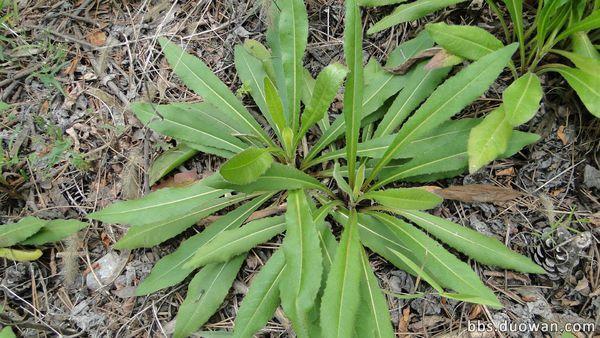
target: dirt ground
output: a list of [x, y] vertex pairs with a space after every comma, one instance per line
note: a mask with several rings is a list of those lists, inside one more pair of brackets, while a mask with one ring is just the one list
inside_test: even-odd
[[[172, 146], [171, 141], [143, 127], [127, 108], [130, 102], [141, 100], [163, 102], [200, 100], [174, 77], [159, 50], [157, 38], [163, 35], [180, 42], [202, 59], [235, 91], [240, 85], [233, 66], [233, 46], [249, 38], [265, 41], [266, 17], [260, 1], [235, 0], [195, 1], [111, 1], [93, 0], [59, 1], [19, 0], [1, 12], [0, 31], [0, 100], [12, 105], [0, 113], [1, 173], [9, 184], [0, 186], [0, 223], [6, 223], [31, 214], [46, 219], [67, 218], [85, 219], [86, 215], [114, 201], [138, 197], [150, 191], [146, 170], [158, 154]], [[600, 330], [599, 212], [600, 208], [600, 121], [592, 118], [560, 78], [544, 77], [545, 95], [540, 113], [523, 129], [540, 133], [542, 140], [509, 159], [495, 162], [477, 173], [435, 183], [441, 187], [474, 183], [493, 184], [522, 193], [511, 201], [472, 202], [448, 201], [433, 212], [505, 241], [510, 247], [533, 258], [549, 272], [539, 276], [496, 270], [470, 262], [489, 287], [496, 291], [506, 308], [495, 310], [431, 296], [411, 300], [387, 297], [398, 336], [428, 337], [434, 335], [453, 337], [465, 333], [469, 321], [541, 323], [550, 320], [561, 322], [594, 322]], [[191, 230], [164, 244], [150, 249], [118, 252], [111, 247], [126, 232], [126, 226], [90, 222], [90, 227], [68, 240], [45, 249], [43, 258], [31, 264], [0, 260], [0, 325], [12, 324], [19, 336], [161, 337], [173, 332], [175, 314], [186, 293], [186, 283], [143, 297], [134, 297], [134, 290], [159, 258], [173, 251], [182, 240], [201, 228]], [[343, 6], [342, 0], [308, 0], [310, 35], [305, 65], [313, 74], [332, 61], [342, 60]], [[411, 24], [405, 24], [364, 39], [365, 57], [383, 60], [393, 48], [422, 30], [424, 22], [444, 20], [455, 23], [474, 23], [496, 34], [501, 28], [482, 0], [474, 0]], [[220, 311], [211, 320], [204, 330], [231, 330], [235, 313], [251, 279], [279, 238], [252, 251]], [[371, 260], [382, 287], [393, 294], [425, 290], [422, 283], [415, 287], [415, 279], [372, 254]], [[201, 154], [175, 171], [199, 177], [215, 170], [222, 161], [218, 158]], [[499, 98], [509, 74], [463, 113], [470, 116], [482, 116]], [[93, 271], [102, 257], [113, 265], [116, 272], [110, 283], [93, 291]], [[289, 336], [285, 320], [277, 315], [259, 335], [266, 337]], [[363, 10], [367, 27], [391, 9]], [[514, 337], [542, 337], [542, 333], [514, 333]], [[478, 337], [493, 337], [495, 333], [481, 333]]]

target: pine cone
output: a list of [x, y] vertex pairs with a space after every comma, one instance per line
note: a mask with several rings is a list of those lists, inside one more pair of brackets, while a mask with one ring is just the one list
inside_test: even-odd
[[550, 228], [546, 228], [542, 231], [542, 235], [535, 245], [531, 247], [530, 252], [532, 257], [535, 262], [546, 270], [548, 278], [554, 281], [564, 280], [579, 263], [580, 254], [591, 244], [591, 233], [585, 232], [575, 235], [572, 234], [567, 230], [563, 228], [558, 228], [554, 231]]

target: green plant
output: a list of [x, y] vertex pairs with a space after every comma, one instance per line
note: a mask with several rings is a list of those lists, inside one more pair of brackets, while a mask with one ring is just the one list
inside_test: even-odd
[[[250, 337], [265, 324], [281, 304], [298, 337], [365, 337], [394, 337], [386, 302], [368, 260], [364, 246], [426, 282], [441, 296], [499, 307], [500, 303], [469, 266], [441, 246], [432, 236], [484, 264], [535, 273], [544, 271], [529, 259], [509, 250], [499, 241], [462, 226], [424, 212], [443, 201], [438, 196], [421, 188], [398, 187], [397, 182], [425, 182], [456, 175], [467, 170], [467, 143], [470, 130], [479, 123], [479, 119], [450, 119], [485, 92], [508, 63], [517, 46], [506, 46], [477, 60], [444, 82], [452, 66], [432, 68], [421, 62], [401, 76], [387, 72], [374, 60], [362, 67], [362, 30], [359, 6], [352, 0], [346, 2], [344, 53], [347, 66], [335, 63], [324, 68], [314, 80], [301, 64], [308, 36], [308, 17], [302, 0], [280, 1], [269, 9], [273, 18], [266, 37], [271, 50], [252, 39], [235, 48], [236, 71], [268, 124], [262, 126], [230, 90], [198, 59], [164, 38], [159, 41], [168, 62], [184, 84], [204, 98], [204, 103], [132, 104], [131, 109], [145, 125], [180, 142], [178, 148], [160, 157], [152, 178], [157, 179], [198, 151], [229, 158], [218, 172], [186, 187], [161, 189], [137, 200], [118, 202], [88, 216], [94, 220], [132, 225], [115, 246], [116, 250], [156, 246], [222, 209], [236, 206], [200, 232], [182, 242], [177, 250], [161, 259], [137, 288], [137, 295], [145, 295], [181, 282], [194, 273], [177, 317], [174, 337], [184, 337], [199, 329], [221, 305], [250, 249], [284, 232], [285, 238], [254, 278], [237, 314], [233, 336]], [[385, 65], [393, 68], [434, 45], [426, 33], [397, 47]], [[538, 135], [511, 130], [509, 145], [502, 156], [509, 156], [538, 139]], [[345, 78], [343, 115], [330, 124], [328, 110]], [[306, 136], [318, 127], [321, 134], [315, 144], [309, 144]], [[281, 202], [287, 200], [285, 215], [265, 216], [282, 207]], [[339, 243], [333, 234], [343, 227]], [[266, 202], [274, 205], [260, 209]]]
[[0, 338], [16, 338], [16, 336], [10, 326], [4, 326], [0, 331]]
[[[535, 114], [542, 91], [538, 76], [547, 72], [558, 72], [575, 91], [589, 112], [600, 118], [600, 94], [599, 90], [600, 54], [587, 33], [600, 27], [600, 12], [598, 1], [584, 0], [561, 0], [539, 1], [534, 20], [530, 27], [526, 27], [523, 18], [523, 0], [502, 0], [511, 19], [513, 31], [510, 33], [497, 1], [485, 0], [498, 17], [505, 33], [505, 39], [509, 42], [516, 41], [519, 45], [519, 55], [517, 65], [510, 65], [516, 82], [505, 93], [513, 96], [513, 108], [522, 110], [519, 118], [509, 117], [509, 124], [513, 126], [524, 123]], [[453, 54], [471, 60], [475, 60], [503, 46], [502, 42], [481, 28], [470, 26], [447, 25], [442, 22], [426, 26], [435, 42]], [[428, 0], [417, 1], [399, 6], [396, 10], [369, 29], [372, 34], [394, 25], [421, 17], [434, 11], [462, 1], [437, 1], [433, 7], [419, 5], [423, 3], [435, 3]], [[378, 1], [362, 0], [364, 6], [381, 6], [399, 1]], [[531, 95], [526, 107], [518, 107], [518, 99]], [[506, 114], [515, 114], [514, 109]], [[568, 66], [569, 61], [576, 67]], [[411, 8], [419, 8], [416, 13]], [[512, 98], [504, 96], [504, 101]], [[548, 62], [553, 58], [557, 61]]]
[[2, 257], [17, 261], [29, 261], [38, 259], [42, 254], [41, 249], [25, 249], [29, 246], [39, 246], [62, 240], [84, 228], [88, 224], [74, 220], [52, 220], [48, 221], [32, 216], [28, 216], [15, 223], [11, 223], [0, 226], [0, 257]]
[[[486, 1], [500, 19], [506, 34], [506, 41], [512, 41], [515, 35], [519, 45], [519, 57], [516, 65], [511, 61], [509, 66], [515, 79], [503, 93], [502, 104], [488, 114], [480, 124], [471, 131], [468, 145], [469, 161], [469, 171], [474, 172], [490, 162], [506, 150], [513, 128], [530, 121], [537, 111], [543, 92], [539, 75], [548, 72], [556, 72], [562, 75], [578, 95], [586, 108], [596, 117], [600, 117], [600, 93], [598, 89], [600, 82], [600, 56], [586, 32], [600, 27], [600, 11], [597, 7], [597, 2], [584, 0], [568, 1], [564, 0], [540, 1], [533, 25], [525, 30], [523, 19], [523, 0], [503, 0], [513, 23], [513, 38], [509, 33], [507, 26], [495, 1]], [[436, 23], [425, 26], [427, 31], [432, 39], [450, 55], [470, 60], [477, 60], [504, 47], [501, 41], [483, 29], [475, 26], [449, 25], [442, 23]], [[414, 17], [406, 17], [404, 9], [421, 1], [417, 1], [410, 4], [402, 5], [391, 15], [397, 23], [414, 19]], [[573, 63], [575, 67], [568, 66], [565, 62], [544, 63], [550, 53]], [[382, 22], [391, 23], [389, 17], [374, 26], [369, 31], [378, 31]], [[557, 47], [569, 48], [573, 50], [556, 49]], [[375, 5], [366, 0], [365, 5]], [[440, 1], [439, 6], [446, 6]]]

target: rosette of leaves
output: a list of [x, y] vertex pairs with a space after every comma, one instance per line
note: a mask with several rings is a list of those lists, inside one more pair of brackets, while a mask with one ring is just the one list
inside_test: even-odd
[[[302, 63], [308, 36], [308, 17], [302, 0], [289, 0], [270, 7], [272, 22], [266, 35], [269, 48], [251, 40], [235, 48], [235, 67], [259, 111], [252, 112], [198, 59], [166, 39], [159, 40], [168, 62], [184, 84], [203, 98], [203, 103], [135, 103], [131, 109], [145, 125], [180, 142], [176, 152], [168, 152], [155, 163], [155, 180], [195, 150], [228, 158], [219, 171], [189, 186], [161, 189], [140, 199], [116, 203], [89, 216], [95, 220], [132, 225], [125, 236], [116, 243], [116, 249], [149, 248], [172, 238], [208, 216], [228, 208], [216, 221], [183, 242], [176, 251], [162, 258], [137, 288], [137, 295], [145, 295], [192, 278], [177, 316], [174, 337], [184, 337], [199, 329], [219, 309], [250, 249], [280, 235], [283, 240], [251, 282], [237, 314], [233, 337], [250, 337], [262, 328], [280, 305], [298, 337], [394, 337], [386, 300], [370, 265], [366, 248], [428, 283], [436, 294], [500, 308], [500, 302], [467, 264], [441, 246], [440, 241], [484, 264], [539, 274], [544, 271], [527, 258], [508, 249], [498, 241], [460, 225], [423, 212], [443, 202], [440, 197], [419, 187], [407, 187], [400, 182], [427, 182], [456, 175], [468, 169], [467, 146], [469, 133], [479, 119], [450, 119], [485, 92], [509, 62], [517, 46], [512, 44], [477, 60], [447, 79], [452, 66], [434, 68], [421, 61], [402, 75], [390, 74], [375, 59], [363, 66], [361, 15], [355, 0], [345, 2], [344, 65], [336, 62], [326, 67], [313, 79]], [[386, 67], [395, 67], [434, 45], [426, 32], [402, 44], [389, 56]], [[509, 156], [537, 139], [537, 135], [515, 131], [503, 156]], [[343, 114], [330, 122], [328, 110], [343, 85]], [[287, 202], [285, 214], [272, 216], [282, 200]]]
[[31, 246], [38, 247], [50, 243], [59, 241], [66, 238], [84, 228], [88, 224], [74, 220], [45, 220], [31, 216], [23, 218], [17, 222], [0, 225], [0, 257], [16, 261], [30, 261], [35, 260], [41, 257], [42, 252], [39, 248], [31, 249], [26, 248]]

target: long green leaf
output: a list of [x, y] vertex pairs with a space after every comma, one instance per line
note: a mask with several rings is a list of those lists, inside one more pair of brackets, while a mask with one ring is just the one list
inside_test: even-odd
[[[407, 252], [408, 248], [399, 242], [395, 233], [372, 217], [362, 213], [358, 215], [358, 230], [361, 243], [373, 251], [382, 256], [397, 267], [403, 269], [412, 274], [414, 273], [404, 262], [399, 259], [391, 252], [390, 248], [399, 251]], [[348, 221], [349, 215], [347, 210], [332, 211], [333, 218], [340, 223]]]
[[428, 24], [426, 28], [431, 37], [434, 41], [452, 54], [470, 60], [477, 60], [486, 55], [503, 47], [503, 43], [493, 35], [485, 30], [476, 26], [458, 25], [450, 25], [440, 22], [441, 23]]
[[184, 268], [199, 267], [212, 263], [224, 262], [235, 256], [248, 251], [257, 245], [265, 242], [285, 230], [285, 221], [283, 215], [256, 220], [248, 223], [240, 228], [224, 231], [218, 235], [208, 243], [199, 248], [194, 255], [188, 262], [184, 264]]
[[305, 6], [303, 0], [290, 0], [277, 3], [280, 10], [279, 19], [279, 40], [283, 69], [285, 77], [286, 97], [287, 102], [286, 106], [287, 120], [292, 129], [297, 132], [300, 120], [300, 100], [302, 92], [303, 76], [303, 67], [302, 60], [307, 43], [308, 33], [308, 20]]
[[418, 19], [440, 9], [465, 1], [466, 0], [419, 0], [398, 6], [392, 13], [379, 21], [368, 30], [367, 34], [373, 34], [398, 24]]
[[547, 37], [554, 28], [561, 28], [567, 19], [569, 11], [569, 0], [555, 0], [553, 1], [543, 2], [540, 10], [536, 14], [535, 22], [536, 28], [536, 34], [535, 41], [537, 45], [538, 52], [542, 49]]
[[509, 61], [517, 46], [513, 44], [485, 56], [472, 64], [439, 86], [407, 122], [403, 125], [390, 147], [376, 165], [366, 183], [371, 182], [382, 168], [396, 155], [399, 150], [417, 136], [434, 128], [458, 112], [486, 91], [488, 87], [495, 79]]
[[523, 11], [523, 0], [503, 0], [509, 12], [510, 17], [513, 24], [513, 28], [519, 43], [519, 47], [521, 60], [522, 63], [525, 62], [525, 41], [524, 34]]
[[271, 117], [271, 124], [276, 130], [278, 134], [282, 133], [286, 126], [286, 122], [284, 113], [283, 104], [280, 97], [278, 92], [275, 86], [269, 77], [264, 77], [264, 86], [266, 94], [267, 105], [269, 114]]
[[28, 238], [38, 232], [48, 221], [37, 218], [38, 217], [28, 216], [15, 223], [4, 224], [0, 226], [0, 248], [4, 247], [8, 247], [18, 243]]
[[180, 338], [187, 337], [207, 322], [210, 318], [218, 309], [227, 295], [230, 288], [244, 260], [246, 255], [241, 255], [225, 263], [217, 263], [206, 266], [197, 273], [189, 284], [188, 292], [184, 301], [180, 307], [176, 319], [174, 338]]
[[210, 200], [202, 203], [180, 216], [174, 217], [151, 223], [140, 225], [135, 225], [129, 228], [125, 236], [120, 239], [114, 246], [117, 249], [131, 249], [143, 247], [151, 247], [163, 242], [179, 234], [197, 222], [210, 215], [229, 206], [240, 202], [251, 197], [244, 194], [225, 197]]
[[183, 144], [179, 144], [175, 147], [169, 149], [159, 156], [151, 165], [148, 173], [149, 179], [149, 184], [152, 185], [173, 170], [194, 156], [198, 151], [190, 146]]
[[203, 231], [182, 242], [179, 248], [172, 253], [162, 258], [156, 263], [151, 272], [142, 282], [136, 290], [136, 295], [144, 295], [152, 293], [160, 289], [177, 284], [186, 278], [193, 270], [192, 268], [183, 268], [184, 264], [192, 258], [197, 249], [210, 241], [224, 231], [237, 228], [255, 211], [264, 203], [271, 198], [272, 194], [266, 194], [256, 198], [249, 202], [226, 214], [214, 222]]
[[577, 32], [584, 31], [588, 31], [600, 28], [600, 9], [595, 9], [590, 15], [583, 19], [570, 26], [566, 29], [560, 34], [559, 34], [555, 40], [557, 42], [568, 37], [573, 34]]
[[349, 174], [349, 182], [351, 187], [354, 187], [355, 178], [357, 145], [359, 140], [360, 123], [362, 115], [363, 90], [362, 41], [362, 30], [360, 10], [355, 0], [346, 0], [345, 6], [346, 8], [344, 35], [344, 53], [349, 72], [345, 87], [343, 113], [346, 126], [346, 148], [347, 152], [346, 157]]
[[443, 292], [443, 288], [436, 282], [434, 278], [427, 273], [422, 267], [416, 264], [409, 258], [400, 252], [393, 249], [388, 249], [400, 259], [416, 273], [416, 276], [424, 280], [437, 291], [441, 293]]
[[[388, 183], [400, 180], [418, 182], [432, 182], [444, 178], [453, 177], [467, 170], [468, 162], [467, 143], [468, 133], [465, 138], [461, 138], [455, 142], [449, 142], [446, 147], [440, 148], [436, 151], [430, 151], [405, 163], [394, 165], [390, 164], [382, 171], [377, 185], [382, 186]], [[515, 129], [512, 134], [505, 152], [497, 158], [504, 158], [509, 157], [520, 151], [523, 147], [539, 140], [539, 135], [517, 131]]]
[[244, 185], [254, 182], [270, 168], [273, 162], [273, 158], [268, 150], [269, 149], [251, 147], [237, 154], [226, 162], [221, 166], [219, 172], [223, 178], [234, 184]]
[[329, 107], [333, 101], [347, 73], [347, 69], [342, 65], [337, 63], [333, 63], [322, 70], [317, 77], [313, 90], [314, 94], [312, 95], [310, 100], [302, 115], [302, 123], [300, 132], [297, 136], [297, 139], [301, 138], [309, 129], [311, 127], [326, 116]]
[[221, 121], [215, 118], [210, 114], [211, 106], [207, 104], [179, 104], [157, 105], [149, 103], [135, 102], [130, 107], [137, 117], [148, 127], [164, 135], [170, 136], [187, 143], [191, 146], [198, 144], [206, 146], [224, 149], [235, 153], [239, 152], [247, 147], [242, 141], [233, 136], [235, 131]]
[[462, 262], [443, 248], [440, 244], [428, 237], [425, 233], [395, 217], [386, 214], [378, 213], [368, 213], [397, 233], [397, 238], [404, 246], [408, 247], [410, 251], [406, 253], [400, 250], [396, 250], [409, 257], [413, 261], [428, 274], [432, 276], [441, 286], [450, 288], [464, 294], [480, 297], [484, 304], [494, 307], [499, 307], [501, 306], [494, 294], [487, 288], [483, 284], [479, 278], [471, 269], [468, 265]]
[[406, 117], [426, 99], [444, 79], [450, 71], [450, 67], [446, 67], [437, 69], [426, 69], [424, 63], [416, 67], [408, 76], [407, 84], [394, 100], [392, 104], [384, 116], [374, 134], [374, 137], [379, 137], [390, 134], [404, 121]]
[[[458, 139], [467, 139], [469, 132], [480, 120], [476, 119], [461, 119], [459, 120], [451, 120], [412, 141], [395, 156], [395, 159], [419, 157], [430, 151], [436, 151], [440, 148], [444, 147], [449, 143], [454, 142]], [[359, 143], [357, 154], [360, 157], [381, 158], [396, 135], [392, 134], [371, 139], [365, 142]], [[308, 166], [312, 166], [321, 163], [342, 157], [345, 153], [345, 149], [341, 149], [336, 151], [328, 152], [310, 162]]]
[[[266, 96], [263, 79], [268, 76], [261, 60], [250, 53], [246, 45], [236, 45], [234, 48], [234, 61], [237, 74], [244, 85], [248, 86], [250, 89], [250, 93], [254, 101], [269, 123], [272, 124], [272, 119], [267, 108]], [[249, 47], [258, 46], [251, 42]]]
[[407, 218], [443, 242], [449, 245], [455, 249], [484, 264], [506, 268], [522, 272], [533, 273], [544, 273], [544, 269], [539, 266], [526, 257], [510, 250], [495, 238], [483, 235], [478, 232], [450, 221], [423, 212], [411, 210], [399, 210], [396, 213]]
[[357, 224], [357, 215], [355, 211], [350, 214], [349, 220], [345, 224], [345, 228], [340, 241], [331, 270], [327, 279], [327, 284], [323, 296], [321, 307], [321, 320], [322, 336], [327, 337], [335, 338], [352, 337], [354, 328], [352, 324], [355, 320], [360, 302], [360, 293], [359, 289], [361, 274], [360, 268], [361, 262], [361, 247], [358, 235]]
[[75, 220], [68, 220], [59, 219], [46, 222], [40, 230], [32, 236], [23, 241], [19, 244], [28, 245], [40, 245], [61, 240], [86, 227], [89, 224]]
[[217, 189], [207, 186], [208, 182], [214, 180], [213, 176], [185, 187], [165, 188], [151, 193], [144, 197], [139, 199], [119, 202], [113, 204], [97, 212], [88, 215], [88, 218], [102, 221], [108, 223], [116, 223], [138, 225], [153, 223], [163, 220], [168, 220], [177, 217], [185, 216], [189, 211], [204, 202], [209, 201], [221, 196], [228, 191]]
[[469, 165], [469, 169], [470, 173], [474, 173], [482, 167], [494, 160], [506, 150], [508, 146], [509, 140], [512, 134], [512, 127], [506, 116], [504, 107], [500, 106], [486, 116], [480, 124], [472, 129], [469, 139], [468, 145]]
[[248, 193], [260, 191], [275, 191], [299, 189], [315, 189], [325, 191], [329, 191], [326, 187], [313, 177], [293, 167], [274, 162], [268, 170], [255, 181], [246, 185], [236, 185], [228, 182], [221, 178], [218, 178], [213, 182], [209, 184], [214, 188], [225, 189], [230, 189], [236, 191]]
[[287, 316], [292, 320], [292, 324], [296, 333], [300, 337], [310, 337], [312, 323], [308, 317], [308, 313], [312, 309], [321, 284], [322, 270], [322, 260], [319, 243], [318, 234], [313, 220], [305, 193], [301, 190], [291, 190], [288, 196], [288, 205], [285, 217], [287, 225], [286, 236], [282, 246], [285, 257], [286, 266], [280, 287], [282, 306]]
[[159, 40], [169, 64], [173, 67], [174, 72], [181, 78], [185, 85], [203, 97], [205, 101], [210, 103], [219, 108], [224, 114], [232, 126], [240, 134], [252, 134], [258, 137], [267, 144], [271, 144], [271, 140], [261, 127], [243, 105], [220, 79], [199, 59], [187, 53], [180, 47], [164, 38], [160, 38]]
[[[558, 54], [567, 58], [574, 63], [577, 68], [585, 72], [589, 73], [593, 75], [600, 73], [600, 56], [596, 57], [595, 55], [586, 54], [586, 56], [580, 55], [582, 54], [573, 53], [561, 50], [550, 50], [554, 53]], [[594, 51], [596, 50], [592, 47], [591, 47]]]
[[374, 7], [383, 6], [400, 3], [408, 1], [406, 0], [358, 0], [358, 4], [361, 6], [368, 7]]
[[415, 210], [419, 210], [432, 209], [441, 203], [443, 199], [437, 195], [420, 188], [396, 188], [394, 189], [389, 189], [377, 191], [370, 191], [362, 196], [365, 199], [370, 199], [376, 201], [382, 205], [388, 207]]
[[[364, 79], [363, 102], [362, 109], [363, 119], [373, 114], [383, 105], [386, 100], [399, 91], [408, 83], [408, 76], [395, 75], [385, 70], [374, 60], [371, 60], [364, 69]], [[421, 33], [415, 38], [405, 42], [400, 45], [390, 53], [386, 67], [395, 67], [400, 65], [410, 58], [418, 54], [423, 50], [432, 46], [433, 42], [426, 33]], [[305, 161], [311, 160], [321, 151], [343, 134], [346, 127], [344, 116], [340, 116], [326, 131], [313, 147], [306, 156]]]
[[562, 75], [576, 92], [583, 103], [590, 113], [597, 117], [600, 117], [600, 78], [595, 74], [591, 74], [576, 68], [566, 67], [556, 67], [548, 69], [557, 72]]
[[578, 32], [571, 35], [572, 45], [572, 49], [574, 53], [587, 58], [591, 58], [596, 60], [600, 60], [600, 53], [594, 46], [588, 35], [584, 32]]
[[257, 275], [253, 278], [247, 293], [244, 298], [236, 315], [233, 336], [235, 338], [248, 338], [252, 337], [254, 333], [261, 329], [274, 314], [279, 303], [279, 285], [285, 266], [285, 259], [283, 251], [279, 250], [273, 254]]
[[[264, 70], [269, 78], [274, 82], [276, 78], [275, 71], [273, 64], [273, 57], [270, 51], [262, 44], [256, 40], [250, 39], [246, 39], [243, 45], [246, 51], [252, 55], [252, 56], [261, 61]], [[271, 24], [268, 29], [272, 28]], [[259, 80], [261, 78], [256, 78]]]
[[386, 299], [379, 286], [377, 279], [370, 266], [367, 255], [364, 249], [361, 249], [361, 253], [362, 259], [360, 295], [363, 309], [367, 307], [368, 311], [364, 310], [359, 312], [356, 325], [357, 333], [359, 337], [387, 338], [394, 338], [395, 336], [391, 323], [391, 319]]
[[509, 86], [503, 93], [503, 104], [506, 117], [509, 124], [515, 127], [528, 121], [534, 116], [538, 109], [543, 93], [539, 78], [535, 74], [528, 72], [512, 83]]

